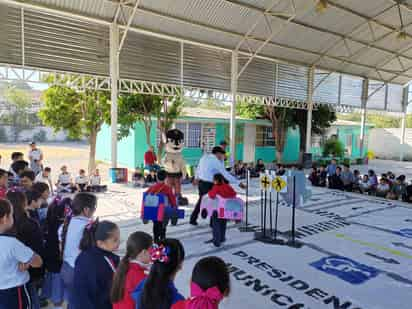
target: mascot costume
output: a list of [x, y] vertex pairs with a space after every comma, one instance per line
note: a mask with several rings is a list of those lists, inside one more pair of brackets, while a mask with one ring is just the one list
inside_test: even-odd
[[173, 190], [177, 200], [177, 204], [183, 206], [188, 205], [188, 200], [182, 196], [181, 189], [181, 182], [183, 178], [186, 178], [186, 164], [183, 158], [182, 153], [183, 148], [184, 144], [184, 133], [177, 129], [172, 129], [166, 132], [166, 148], [165, 155], [163, 159], [163, 166], [167, 174], [166, 183], [171, 186]]

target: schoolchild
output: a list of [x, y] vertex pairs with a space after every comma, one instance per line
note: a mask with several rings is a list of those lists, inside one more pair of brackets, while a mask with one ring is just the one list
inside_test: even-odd
[[215, 257], [207, 257], [198, 261], [195, 266], [192, 273], [190, 291], [190, 298], [184, 301], [179, 302], [172, 306], [172, 309], [218, 309], [221, 301], [230, 294], [230, 276], [226, 264], [221, 258]]
[[[208, 196], [213, 199], [219, 196], [226, 199], [236, 198], [236, 192], [225, 179], [222, 174], [215, 174], [213, 178], [214, 184], [212, 188], [208, 193]], [[211, 241], [207, 241], [207, 243], [212, 242], [216, 247], [220, 247], [222, 242], [225, 242], [226, 238], [226, 234], [227, 220], [218, 218], [216, 210], [211, 217], [211, 223], [213, 234], [213, 238]], [[202, 213], [202, 217], [204, 216]]]
[[[154, 194], [162, 194], [166, 196], [168, 200], [169, 205], [172, 207], [177, 207], [176, 198], [171, 187], [165, 183], [165, 181], [167, 174], [163, 169], [158, 172], [157, 178], [158, 182], [150, 187], [146, 192]], [[154, 242], [158, 242], [166, 238], [166, 234], [167, 220], [161, 221], [153, 221], [153, 234]]]
[[[14, 222], [13, 231], [15, 232], [16, 238], [29, 248], [34, 252], [44, 258], [44, 235], [39, 223], [36, 218], [31, 217], [30, 212], [31, 210], [32, 214], [34, 209], [29, 206], [27, 197], [27, 193], [31, 194], [32, 191], [25, 193], [18, 191], [9, 191], [7, 194], [7, 198], [12, 204], [14, 212]], [[44, 278], [44, 267], [38, 268], [29, 268], [30, 282], [31, 283], [29, 291], [32, 299], [33, 309], [40, 308], [40, 301], [38, 291]]]
[[113, 304], [113, 309], [135, 309], [136, 304], [131, 295], [135, 289], [148, 274], [150, 269], [151, 258], [149, 250], [153, 243], [152, 237], [147, 233], [138, 231], [130, 235], [127, 241], [126, 248], [126, 254], [121, 260], [118, 268], [113, 280], [111, 295], [111, 299]]
[[41, 294], [42, 298], [48, 299], [53, 303], [54, 309], [61, 309], [64, 301], [64, 284], [60, 272], [62, 265], [62, 257], [60, 252], [58, 232], [59, 228], [64, 222], [66, 215], [71, 214], [71, 208], [72, 200], [68, 197], [63, 199], [56, 197], [51, 203], [48, 208], [46, 222], [47, 232], [45, 235], [45, 246], [44, 261], [47, 272], [45, 278]]
[[80, 252], [80, 242], [82, 238], [85, 227], [90, 223], [97, 206], [97, 200], [95, 195], [90, 193], [77, 193], [74, 198], [72, 204], [72, 216], [67, 216], [63, 224], [59, 229], [59, 237], [63, 263], [61, 270], [61, 274], [64, 285], [64, 293], [65, 299], [69, 304], [70, 309], [71, 295], [73, 291], [73, 281], [75, 262]]
[[153, 264], [149, 276], [141, 282], [132, 295], [134, 300], [136, 301], [136, 309], [170, 309], [172, 305], [180, 301], [184, 300], [184, 298], [178, 291], [174, 284], [174, 281], [177, 274], [182, 268], [185, 255], [183, 246], [179, 240], [175, 239], [164, 239], [158, 244], [154, 244], [151, 253], [151, 257]]
[[13, 211], [13, 207], [10, 202], [4, 199], [0, 199], [0, 270], [1, 274], [0, 287], [0, 308], [11, 309], [32, 308], [32, 301], [30, 295], [30, 276], [27, 268], [37, 268], [42, 266], [42, 260], [40, 256], [36, 254], [29, 248], [12, 235], [12, 231], [14, 224]]
[[72, 309], [112, 309], [112, 305], [110, 297], [110, 293], [112, 286], [112, 281], [117, 267], [119, 263], [119, 257], [112, 252], [118, 250], [120, 242], [120, 231], [118, 227], [115, 223], [108, 221], [99, 222], [98, 220], [89, 224], [84, 231], [84, 234], [80, 244], [81, 252], [76, 261], [75, 266], [73, 283], [72, 300], [70, 304]]

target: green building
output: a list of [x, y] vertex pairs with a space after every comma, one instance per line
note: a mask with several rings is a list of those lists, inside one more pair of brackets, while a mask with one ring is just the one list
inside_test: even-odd
[[[195, 165], [204, 151], [209, 151], [222, 140], [229, 141], [229, 114], [225, 112], [198, 108], [188, 108], [183, 111], [182, 116], [175, 122], [175, 127], [184, 132], [185, 136], [185, 147], [183, 151], [184, 158], [188, 164]], [[237, 118], [236, 123], [236, 159], [245, 162], [254, 162], [258, 159], [262, 159], [266, 163], [273, 162], [276, 158], [276, 150], [270, 122], [266, 120], [253, 120]], [[356, 123], [345, 121], [339, 121], [330, 128], [325, 136], [314, 136], [312, 142], [312, 152], [315, 156], [320, 156], [322, 151], [321, 147], [323, 139], [332, 135], [337, 135], [346, 148], [346, 157], [353, 159], [360, 157], [360, 126]], [[128, 136], [118, 142], [118, 164], [131, 168], [143, 165], [144, 154], [147, 150], [146, 139], [143, 123], [136, 123], [135, 127]], [[295, 163], [299, 160], [300, 137], [298, 129], [289, 128], [283, 156], [283, 163]], [[111, 154], [110, 140], [111, 138], [110, 127], [105, 125], [99, 133], [97, 141], [97, 159], [110, 162]], [[160, 137], [156, 129], [156, 120], [153, 120], [151, 136], [151, 144], [155, 146]], [[366, 142], [369, 128], [367, 125], [365, 137]], [[367, 141], [364, 152], [365, 156], [367, 149]]]

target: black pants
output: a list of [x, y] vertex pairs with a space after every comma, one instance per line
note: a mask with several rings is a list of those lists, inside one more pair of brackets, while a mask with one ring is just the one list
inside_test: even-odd
[[159, 221], [154, 221], [153, 224], [153, 234], [154, 242], [157, 243], [161, 240], [164, 240], [166, 237], [166, 223]]
[[216, 210], [211, 217], [211, 221], [213, 236], [213, 244], [218, 247], [219, 247], [221, 243], [225, 241], [226, 230], [227, 224], [227, 220], [225, 219], [219, 219]]
[[198, 216], [199, 216], [200, 208], [201, 201], [203, 196], [209, 192], [212, 188], [214, 183], [200, 180], [199, 183], [198, 187], [199, 191], [199, 198], [191, 215], [190, 222], [193, 223], [197, 222]]

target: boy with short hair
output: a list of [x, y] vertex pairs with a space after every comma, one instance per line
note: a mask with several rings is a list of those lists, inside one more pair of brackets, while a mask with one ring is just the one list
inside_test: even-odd
[[63, 165], [61, 168], [61, 172], [58, 177], [58, 181], [56, 185], [57, 187], [57, 192], [64, 193], [72, 193], [73, 189], [72, 180], [70, 173], [67, 170], [67, 166]]
[[[171, 187], [165, 183], [166, 175], [167, 177], [166, 171], [160, 170], [157, 175], [157, 183], [151, 186], [145, 193], [158, 194], [162, 194], [166, 196], [168, 200], [169, 205], [173, 207], [177, 207], [176, 198]], [[167, 222], [163, 221], [153, 221], [153, 228], [154, 242], [158, 243], [161, 239], [162, 240], [166, 238], [166, 230]]]
[[28, 191], [31, 190], [33, 183], [35, 179], [35, 174], [34, 172], [30, 170], [25, 170], [27, 171], [23, 171], [20, 175], [20, 184], [24, 191]]
[[36, 176], [35, 181], [36, 183], [40, 182], [49, 185], [50, 191], [52, 195], [54, 194], [53, 189], [53, 187], [51, 175], [51, 168], [49, 167], [45, 167], [43, 171], [42, 171]]

